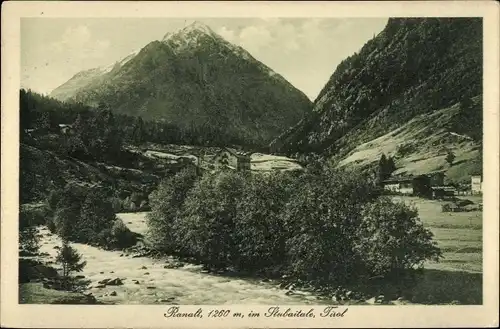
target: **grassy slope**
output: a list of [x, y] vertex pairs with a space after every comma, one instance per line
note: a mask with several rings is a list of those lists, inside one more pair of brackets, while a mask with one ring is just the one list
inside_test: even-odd
[[19, 284], [19, 303], [22, 304], [96, 304], [96, 301], [92, 302], [92, 300], [81, 293], [62, 291], [51, 289], [47, 289], [43, 287], [42, 283], [38, 283], [32, 282], [32, 283]]
[[[441, 205], [440, 201], [427, 200], [411, 197], [395, 197], [395, 199], [402, 200], [417, 207], [419, 211], [419, 215], [425, 226], [433, 232], [435, 240], [443, 252], [443, 258], [439, 263], [431, 262], [426, 263], [424, 273], [418, 285], [412, 289], [413, 298], [421, 302], [430, 302], [449, 303], [453, 301], [458, 301], [462, 304], [482, 304], [482, 212], [441, 213]], [[480, 197], [466, 197], [477, 204], [482, 201]]]
[[[449, 181], [458, 182], [466, 182], [470, 180], [470, 175], [481, 171], [481, 164], [479, 158], [480, 149], [479, 144], [466, 135], [456, 133], [450, 128], [450, 124], [457, 119], [459, 108], [458, 104], [454, 106], [437, 111], [429, 115], [427, 114], [417, 116], [405, 124], [377, 138], [359, 145], [339, 162], [339, 167], [354, 166], [366, 167], [375, 164], [383, 153], [395, 157], [397, 170], [394, 174], [419, 174], [431, 172], [437, 170], [446, 170], [446, 175]], [[411, 152], [400, 157], [397, 152], [398, 145], [413, 145]], [[451, 149], [456, 156], [454, 164], [450, 167], [446, 161], [446, 148]]]

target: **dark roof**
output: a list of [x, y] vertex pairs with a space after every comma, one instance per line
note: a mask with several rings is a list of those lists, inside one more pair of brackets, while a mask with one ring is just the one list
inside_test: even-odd
[[394, 183], [405, 182], [409, 182], [413, 180], [415, 178], [413, 177], [394, 177], [386, 180], [382, 181], [382, 183]]
[[247, 152], [230, 148], [229, 147], [225, 147], [221, 150], [223, 151], [227, 151], [233, 155], [239, 157], [246, 156], [250, 156], [252, 152]]
[[453, 186], [434, 186], [430, 188], [433, 190], [447, 190], [452, 191], [450, 190], [455, 190], [457, 189]]

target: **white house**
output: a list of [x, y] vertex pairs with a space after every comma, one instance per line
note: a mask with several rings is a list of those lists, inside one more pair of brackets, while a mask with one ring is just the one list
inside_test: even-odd
[[482, 192], [482, 177], [480, 176], [471, 176], [471, 190], [472, 194], [481, 194]]

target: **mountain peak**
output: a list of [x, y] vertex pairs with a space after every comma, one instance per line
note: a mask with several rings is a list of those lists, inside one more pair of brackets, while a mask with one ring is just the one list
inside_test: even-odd
[[195, 21], [181, 30], [183, 31], [199, 31], [208, 34], [212, 34], [214, 33], [210, 27], [198, 21]]
[[198, 21], [195, 21], [190, 24], [180, 29], [175, 32], [170, 32], [165, 35], [163, 39], [163, 41], [169, 40], [170, 39], [174, 36], [184, 36], [192, 33], [208, 35], [212, 37], [216, 36], [215, 32], [208, 26]]

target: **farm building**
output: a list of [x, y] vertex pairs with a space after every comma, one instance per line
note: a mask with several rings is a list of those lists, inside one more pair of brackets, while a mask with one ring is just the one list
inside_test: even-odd
[[443, 198], [447, 196], [453, 196], [457, 194], [459, 194], [458, 193], [455, 187], [451, 186], [433, 186], [431, 187], [432, 193], [432, 197], [433, 199], [438, 198]]
[[221, 169], [226, 168], [234, 170], [242, 171], [251, 169], [251, 153], [240, 151], [235, 150], [230, 148], [223, 148], [215, 155], [214, 159], [215, 167]]
[[444, 172], [435, 172], [426, 174], [414, 176], [404, 177], [397, 177], [391, 178], [382, 182], [384, 189], [391, 192], [396, 193], [407, 195], [413, 195], [429, 197], [433, 197], [433, 193], [432, 186], [444, 186]]
[[409, 195], [412, 195], [414, 191], [413, 186], [413, 179], [409, 177], [401, 177], [399, 178], [393, 178], [386, 180], [382, 182], [384, 189], [388, 191], [393, 192]]
[[472, 194], [481, 194], [482, 192], [482, 177], [480, 176], [471, 176], [471, 190]]

